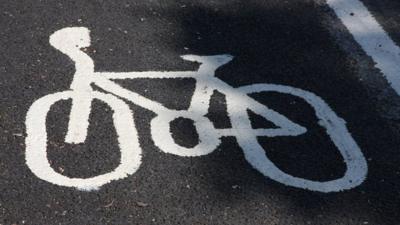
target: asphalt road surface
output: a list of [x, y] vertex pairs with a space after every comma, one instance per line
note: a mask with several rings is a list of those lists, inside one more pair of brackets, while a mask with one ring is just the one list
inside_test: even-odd
[[[400, 4], [394, 0], [362, 0], [368, 10], [387, 33], [365, 26], [352, 26], [354, 21], [345, 18], [366, 18], [364, 12], [355, 10], [340, 16], [340, 0], [306, 0], [270, 0], [122, 1], [14, 1], [0, 0], [0, 224], [59, 225], [190, 224], [309, 225], [400, 225], [400, 99], [396, 84], [397, 55], [390, 55], [400, 41]], [[141, 78], [114, 80], [124, 91], [100, 83], [101, 79], [87, 83], [88, 79], [102, 74], [94, 72], [111, 72], [109, 76], [136, 72], [143, 72]], [[239, 87], [258, 83], [282, 85], [261, 87], [276, 88], [280, 91], [260, 91], [248, 95]], [[202, 71], [200, 65], [209, 65], [198, 77], [170, 78], [174, 71]], [[218, 58], [203, 58], [203, 64], [179, 56], [187, 54], [201, 56], [225, 55]], [[86, 139], [83, 144], [77, 141], [85, 128], [89, 109], [90, 113]], [[256, 130], [274, 132], [283, 129], [280, 135], [254, 135]], [[211, 100], [199, 98], [196, 94], [211, 96]], [[213, 69], [218, 80], [210, 79]], [[149, 74], [145, 71], [170, 71]], [[94, 70], [90, 65], [90, 58], [94, 61]], [[249, 90], [256, 90], [256, 86], [247, 86]], [[70, 115], [72, 105], [76, 114]], [[166, 110], [156, 111], [159, 106]]]

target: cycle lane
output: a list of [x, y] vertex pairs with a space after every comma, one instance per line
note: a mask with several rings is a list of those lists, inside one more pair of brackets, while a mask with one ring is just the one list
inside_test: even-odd
[[[379, 132], [388, 125], [373, 109], [376, 103], [365, 93], [354, 71], [358, 68], [335, 43], [329, 32], [316, 21], [321, 9], [310, 2], [278, 3], [269, 1], [265, 5], [252, 1], [246, 9], [241, 2], [161, 4], [110, 4], [49, 5], [44, 3], [24, 8], [19, 6], [7, 13], [15, 15], [24, 10], [22, 22], [5, 34], [15, 36], [12, 43], [8, 37], [5, 48], [4, 93], [3, 125], [4, 148], [2, 165], [4, 181], [2, 198], [4, 223], [51, 224], [118, 224], [122, 223], [139, 224], [161, 223], [166, 224], [225, 224], [358, 224], [366, 222], [370, 224], [389, 224], [396, 221], [394, 205], [398, 203], [393, 185], [397, 184], [394, 146], [396, 142], [394, 134]], [[325, 195], [287, 187], [263, 177], [250, 167], [244, 160], [240, 149], [232, 138], [224, 139], [222, 146], [211, 155], [198, 158], [183, 158], [161, 153], [154, 147], [149, 134], [149, 125], [152, 114], [133, 106], [144, 154], [143, 164], [137, 173], [131, 177], [108, 185], [96, 192], [82, 192], [52, 185], [40, 180], [29, 172], [24, 162], [24, 117], [28, 108], [33, 101], [46, 94], [67, 89], [72, 78], [73, 64], [48, 45], [48, 36], [58, 28], [81, 25], [90, 27], [95, 40], [90, 51], [99, 70], [118, 71], [195, 69], [197, 65], [183, 62], [178, 56], [187, 53], [206, 54], [229, 53], [237, 56], [235, 61], [217, 72], [219, 77], [234, 86], [263, 82], [286, 84], [312, 91], [327, 101], [337, 113], [347, 121], [349, 128], [369, 160], [370, 174], [364, 185], [348, 192]], [[271, 96], [255, 96], [275, 109], [315, 129], [311, 136], [302, 138], [300, 142], [283, 138], [261, 140], [270, 150], [271, 157], [288, 172], [299, 176], [317, 179], [336, 177], [343, 171], [343, 165], [331, 161], [340, 161], [334, 149], [320, 132], [310, 109], [301, 100], [278, 95]], [[52, 135], [50, 156], [57, 170], [71, 176], [88, 176], [114, 168], [118, 161], [113, 132], [109, 132], [112, 125], [108, 114], [101, 109], [107, 106], [100, 104], [94, 108], [92, 133], [86, 146], [69, 146], [62, 143], [67, 121], [68, 104], [61, 104], [50, 116], [48, 125]], [[186, 107], [194, 85], [190, 80], [172, 81], [159, 81], [138, 80], [123, 83], [126, 87], [163, 102], [170, 107], [181, 108]], [[215, 101], [216, 111], [213, 115], [220, 126], [230, 126], [223, 113], [223, 98], [216, 96]], [[183, 131], [183, 139], [193, 139], [189, 127]], [[310, 151], [322, 146], [326, 153]], [[56, 14], [60, 16], [57, 21], [49, 21]], [[258, 124], [268, 126], [259, 117]], [[76, 7], [82, 10], [69, 15]], [[101, 12], [104, 20], [97, 18]], [[18, 92], [19, 86], [26, 88]]]

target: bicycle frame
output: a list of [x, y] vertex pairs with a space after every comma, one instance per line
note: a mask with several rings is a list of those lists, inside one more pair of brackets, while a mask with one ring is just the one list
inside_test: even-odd
[[[152, 124], [163, 124], [168, 127], [169, 122], [179, 117], [183, 117], [207, 124], [207, 133], [212, 132], [214, 137], [227, 136], [235, 136], [235, 129], [246, 129], [260, 136], [280, 136], [278, 135], [293, 136], [304, 133], [306, 129], [292, 122], [280, 114], [268, 108], [251, 98], [247, 95], [238, 91], [221, 80], [215, 77], [215, 70], [219, 67], [229, 62], [233, 58], [228, 55], [206, 56], [199, 56], [187, 55], [182, 57], [183, 59], [201, 63], [198, 71], [158, 72], [154, 71], [146, 72], [133, 72], [121, 73], [99, 72], [93, 73], [92, 83], [104, 90], [115, 95], [128, 100], [135, 104], [152, 111], [164, 119], [158, 119]], [[186, 110], [175, 110], [169, 109], [158, 103], [148, 99], [138, 94], [123, 88], [110, 80], [119, 79], [136, 79], [139, 78], [165, 78], [169, 79], [186, 78], [195, 78], [196, 84], [189, 108]], [[228, 107], [228, 115], [241, 114], [247, 114], [247, 108], [252, 108], [255, 106], [263, 107], [263, 113], [269, 116], [277, 128], [269, 129], [253, 129], [250, 124], [250, 120], [243, 121], [246, 117], [241, 119], [242, 122], [233, 128], [216, 130], [209, 120], [203, 117], [208, 113], [210, 100], [214, 90], [217, 90], [226, 95], [227, 99], [228, 105], [237, 104], [237, 107]], [[188, 151], [187, 147], [179, 152], [171, 150], [162, 150], [182, 156], [195, 156], [207, 154], [213, 151], [218, 146], [208, 146], [207, 150], [201, 145], [197, 147], [198, 151], [194, 150]], [[81, 111], [75, 113], [71, 113], [71, 118], [75, 115], [81, 115]], [[204, 142], [210, 143], [210, 139]], [[164, 139], [166, 135], [162, 135]], [[200, 140], [202, 136], [200, 133]]]
[[[211, 153], [219, 144], [219, 137], [224, 136], [234, 135], [237, 129], [244, 129], [265, 136], [290, 135], [294, 136], [304, 133], [306, 129], [292, 122], [285, 117], [259, 103], [245, 94], [241, 93], [221, 80], [215, 77], [215, 70], [230, 61], [234, 58], [229, 55], [202, 56], [190, 55], [181, 56], [184, 60], [201, 63], [197, 71], [180, 71], [166, 72], [162, 71], [126, 72], [121, 73], [107, 72], [94, 72], [94, 63], [90, 57], [80, 49], [90, 45], [90, 36], [83, 31], [69, 41], [64, 38], [72, 35], [53, 35], [50, 39], [50, 43], [72, 59], [76, 65], [76, 71], [70, 88], [74, 93], [67, 135], [65, 141], [69, 143], [83, 143], [87, 135], [87, 131], [92, 99], [91, 95], [94, 91], [90, 86], [94, 84], [107, 92], [120, 97], [156, 113], [159, 117], [151, 124], [158, 127], [168, 127], [171, 121], [180, 117], [192, 119], [200, 130], [198, 130], [200, 142], [197, 146], [191, 149], [176, 145], [170, 134], [161, 129], [151, 135], [163, 146], [162, 151], [183, 156], [198, 156]], [[174, 110], [166, 108], [161, 104], [124, 88], [112, 81], [118, 79], [136, 79], [138, 78], [147, 78], [151, 79], [160, 78], [174, 79], [181, 78], [192, 78], [196, 80], [196, 85], [189, 108], [185, 110]], [[214, 90], [217, 90], [226, 95], [228, 105], [239, 104], [235, 107], [228, 107], [228, 115], [239, 114], [243, 116], [233, 129], [216, 130], [208, 119], [204, 117], [208, 111], [209, 103]], [[268, 117], [279, 128], [267, 129], [252, 129], [246, 110], [255, 106], [262, 107], [262, 113]]]

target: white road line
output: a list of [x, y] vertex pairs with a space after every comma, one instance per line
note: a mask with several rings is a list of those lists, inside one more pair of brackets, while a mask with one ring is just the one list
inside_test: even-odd
[[384, 76], [399, 96], [400, 94], [400, 49], [383, 29], [368, 10], [363, 3], [358, 0], [327, 0], [327, 4], [333, 9], [342, 22], [361, 46], [366, 53], [368, 55], [372, 57], [376, 64], [375, 66], [380, 69]]

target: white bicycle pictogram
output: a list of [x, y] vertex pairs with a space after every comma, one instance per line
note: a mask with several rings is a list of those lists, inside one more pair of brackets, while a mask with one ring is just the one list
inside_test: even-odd
[[[70, 90], [47, 95], [35, 101], [29, 109], [26, 119], [26, 162], [31, 171], [39, 178], [57, 185], [87, 190], [97, 189], [106, 183], [124, 178], [135, 173], [141, 164], [141, 148], [131, 109], [125, 101], [128, 101], [154, 112], [157, 116], [151, 121], [151, 135], [155, 144], [161, 151], [180, 156], [201, 156], [213, 152], [221, 142], [220, 138], [224, 136], [234, 136], [242, 149], [246, 160], [257, 170], [268, 178], [289, 186], [320, 192], [333, 192], [354, 188], [363, 182], [367, 173], [367, 163], [359, 147], [350, 134], [343, 119], [339, 117], [320, 97], [310, 92], [289, 86], [263, 83], [237, 87], [232, 87], [215, 76], [216, 69], [230, 62], [234, 58], [229, 55], [219, 55], [207, 56], [187, 55], [181, 56], [185, 60], [200, 63], [199, 68], [195, 71], [156, 71], [134, 72], [94, 72], [94, 61], [81, 49], [90, 46], [90, 31], [84, 27], [68, 27], [57, 31], [50, 36], [50, 44], [74, 61], [76, 69]], [[328, 135], [342, 156], [347, 169], [341, 178], [323, 182], [304, 179], [287, 174], [275, 165], [267, 156], [264, 149], [258, 142], [257, 137], [296, 136], [304, 134], [307, 129], [250, 97], [249, 93], [274, 92], [291, 95], [302, 99], [313, 108], [321, 126], [325, 129]], [[60, 174], [51, 167], [47, 157], [47, 143], [46, 118], [51, 106], [58, 101], [72, 99], [72, 104], [65, 143], [83, 143], [86, 139], [92, 102], [95, 98], [109, 105], [113, 112], [113, 122], [117, 133], [120, 152], [120, 164], [111, 172], [88, 178], [73, 178]], [[112, 80], [136, 78], [166, 78], [170, 79], [191, 78], [196, 79], [196, 84], [189, 108], [185, 110], [173, 110], [130, 90], [125, 89]], [[190, 149], [176, 143], [170, 132], [170, 123], [178, 118], [185, 118], [193, 120], [198, 134], [198, 144]], [[225, 94], [228, 114], [232, 127], [225, 129], [216, 129], [206, 115], [208, 111], [210, 100], [214, 90]], [[272, 122], [277, 127], [257, 129], [252, 127], [247, 109]], [[92, 85], [95, 85], [105, 92], [93, 90]]]

